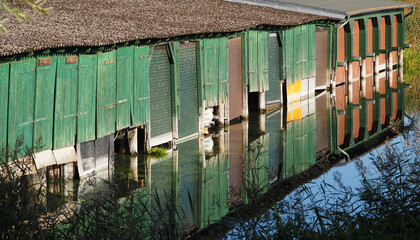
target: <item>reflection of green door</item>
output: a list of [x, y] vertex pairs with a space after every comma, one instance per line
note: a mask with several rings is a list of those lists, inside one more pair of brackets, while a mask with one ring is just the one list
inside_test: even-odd
[[159, 143], [163, 143], [170, 140], [172, 137], [172, 116], [171, 105], [172, 101], [171, 94], [171, 86], [170, 82], [171, 78], [171, 74], [169, 58], [165, 46], [157, 46], [154, 50], [150, 66], [150, 118], [152, 143], [154, 138], [159, 137], [164, 137]]
[[178, 129], [179, 139], [189, 136], [198, 132], [198, 110], [197, 87], [197, 71], [196, 46], [194, 42], [189, 42], [191, 43], [181, 44], [179, 50], [180, 95], [180, 116], [178, 125]]
[[255, 197], [259, 194], [264, 194], [268, 190], [269, 182], [268, 176], [269, 158], [269, 134], [261, 136], [256, 140], [250, 143], [248, 147], [248, 152], [246, 162], [244, 168], [243, 180], [244, 182], [244, 199], [246, 204], [250, 200]]
[[202, 185], [201, 192], [201, 201], [200, 213], [199, 213], [201, 222], [200, 226], [203, 228], [219, 220], [228, 213], [228, 203], [229, 181], [228, 158], [227, 153], [222, 153], [218, 155], [205, 160], [206, 161], [205, 168], [202, 169], [201, 176], [201, 181]]
[[185, 142], [178, 144], [177, 145], [179, 160], [180, 192], [180, 215], [182, 223], [182, 230], [187, 231], [195, 227], [199, 224], [197, 217], [198, 205], [198, 188], [199, 181], [198, 177], [199, 171], [199, 157], [198, 153], [199, 143], [199, 139], [195, 137], [195, 139]]
[[177, 188], [176, 173], [174, 170], [174, 160], [172, 154], [168, 154], [165, 158], [159, 159], [151, 159], [151, 193], [152, 197], [151, 202], [151, 217], [152, 219], [151, 223], [156, 228], [160, 230], [167, 230], [162, 234], [171, 234], [177, 230], [169, 229], [170, 226], [175, 226], [177, 217], [177, 213], [173, 212], [177, 205], [177, 199], [178, 197], [176, 193]]
[[281, 114], [279, 110], [278, 112], [271, 116], [267, 117], [266, 124], [266, 132], [270, 135], [269, 148], [269, 167], [268, 172], [270, 181], [277, 179], [279, 168], [282, 161], [283, 155], [282, 157], [283, 149], [284, 145], [282, 141], [283, 135], [283, 131], [281, 131]]

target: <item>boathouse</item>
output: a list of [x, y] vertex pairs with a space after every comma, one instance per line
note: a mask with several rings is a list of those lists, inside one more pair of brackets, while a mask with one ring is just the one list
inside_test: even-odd
[[[410, 46], [405, 44], [405, 19], [414, 11], [414, 5], [407, 3], [387, 0], [351, 1], [340, 0], [336, 1], [329, 1], [317, 0], [313, 1], [297, 0], [292, 1], [284, 0], [227, 0], [233, 2], [246, 3], [252, 5], [319, 15], [342, 19], [328, 37], [328, 46], [334, 47], [333, 57], [324, 58], [329, 60], [332, 68], [328, 68], [317, 66], [317, 83], [320, 76], [328, 75], [332, 85], [335, 89], [338, 114], [338, 142], [340, 146], [347, 147], [379, 131], [398, 119], [402, 118], [403, 109], [398, 109], [398, 102], [405, 101], [405, 99], [397, 97], [399, 91], [404, 91], [403, 64], [403, 57], [404, 49]], [[325, 69], [330, 69], [325, 73]], [[388, 99], [384, 95], [389, 95]]]
[[[206, 125], [205, 112], [211, 112], [217, 124], [227, 125], [232, 121], [247, 117], [252, 110], [271, 110], [281, 105], [294, 104], [299, 107], [288, 107], [287, 123], [302, 119], [301, 102], [315, 96], [316, 92], [329, 90], [336, 98], [338, 121], [336, 131], [329, 128], [320, 145], [310, 151], [314, 152], [324, 150], [335, 151], [334, 138], [338, 136], [338, 145], [347, 146], [380, 129], [399, 116], [398, 102], [404, 99], [385, 100], [384, 94], [394, 95], [395, 91], [403, 91], [402, 71], [405, 21], [404, 8], [412, 6], [404, 3], [391, 4], [375, 9], [350, 2], [334, 9], [334, 5], [300, 7], [283, 10], [278, 6], [290, 6], [284, 2], [259, 1], [255, 4], [197, 0], [175, 1], [126, 0], [122, 1], [72, 1], [51, 1], [50, 17], [34, 16], [33, 21], [23, 23], [9, 22], [8, 32], [0, 34], [0, 103], [0, 149], [16, 149], [18, 140], [23, 137], [23, 146], [33, 148], [36, 168], [71, 163], [85, 159], [93, 159], [93, 163], [78, 164], [79, 172], [86, 173], [108, 164], [108, 158], [112, 156], [113, 142], [120, 132], [126, 132], [134, 152], [163, 144], [172, 145], [204, 134]], [[289, 142], [299, 137], [290, 134]], [[315, 141], [315, 134], [311, 137], [309, 141]]]

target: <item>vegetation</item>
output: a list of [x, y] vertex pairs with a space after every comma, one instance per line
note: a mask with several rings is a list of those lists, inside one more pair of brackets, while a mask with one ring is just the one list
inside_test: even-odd
[[[420, 10], [419, 8], [420, 4], [420, 0], [403, 0], [404, 2], [408, 2], [412, 3], [416, 5], [416, 10], [407, 18], [406, 27], [406, 42], [413, 46], [405, 51], [404, 60], [404, 77], [407, 83], [411, 84], [411, 88], [407, 92], [407, 108], [412, 111], [420, 111], [420, 100], [418, 96], [420, 92]], [[406, 14], [409, 12], [406, 10]]]
[[0, 0], [0, 32], [7, 30], [4, 24], [12, 18], [14, 18], [20, 21], [27, 21], [31, 20], [31, 9], [36, 13], [40, 14], [49, 15], [47, 13], [52, 7], [45, 7], [46, 0]]
[[163, 158], [167, 156], [167, 149], [158, 147], [155, 147], [151, 149], [152, 150], [148, 152], [148, 155], [154, 158]]

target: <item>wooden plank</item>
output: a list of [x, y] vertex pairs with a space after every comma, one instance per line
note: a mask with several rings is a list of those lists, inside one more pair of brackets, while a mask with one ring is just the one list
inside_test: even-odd
[[78, 72], [78, 62], [72, 63], [65, 63], [69, 62], [68, 57], [58, 57], [57, 70], [55, 101], [54, 123], [54, 127], [53, 148], [56, 149], [67, 147], [75, 144], [77, 108]]
[[[9, 90], [8, 131], [8, 143], [9, 151], [16, 151], [20, 146], [22, 150], [18, 153], [17, 157], [25, 156], [23, 149], [28, 148], [32, 148], [33, 144], [33, 127], [34, 109], [35, 87], [35, 80], [36, 60], [34, 59], [25, 60], [11, 63], [10, 73]], [[23, 142], [19, 143], [19, 138], [23, 138]]]
[[269, 91], [268, 69], [268, 41], [269, 33], [267, 32], [258, 32], [258, 80], [259, 92]]
[[9, 80], [10, 64], [6, 63], [8, 64], [0, 64], [0, 103], [1, 101], [0, 108], [0, 152], [4, 150], [6, 150], [7, 144], [7, 127], [8, 111], [8, 107], [9, 85]]
[[149, 71], [150, 61], [149, 46], [142, 46], [140, 47], [135, 47], [134, 52], [134, 70], [133, 93], [133, 105], [132, 116], [133, 116], [132, 123], [133, 127], [149, 123], [149, 105], [150, 101], [149, 94]]
[[117, 56], [116, 51], [109, 51], [111, 52], [102, 53], [98, 55], [98, 67], [97, 90], [97, 115], [96, 134], [97, 138], [101, 138], [108, 135], [115, 133], [116, 115], [116, 92], [117, 82], [116, 77], [117, 63]]
[[79, 74], [78, 97], [77, 136], [77, 141], [78, 143], [90, 141], [96, 138], [95, 132], [96, 124], [96, 89], [97, 75], [98, 59], [98, 55], [80, 55], [79, 60]]
[[57, 57], [52, 57], [50, 58], [38, 59], [37, 63], [36, 82], [35, 105], [34, 130], [34, 152], [40, 152], [48, 149], [52, 149], [53, 141], [53, 129], [54, 107], [54, 98], [57, 63]]
[[129, 127], [131, 122], [130, 113], [133, 88], [133, 69], [134, 51], [134, 47], [126, 47], [117, 49], [117, 101], [116, 110], [117, 114], [116, 121], [116, 130], [120, 130]]
[[248, 37], [247, 35], [248, 45], [247, 57], [248, 61], [248, 76], [249, 92], [257, 92], [259, 91], [258, 72], [258, 35], [257, 31], [248, 31]]
[[227, 38], [220, 38], [219, 41], [218, 63], [218, 70], [219, 74], [218, 78], [219, 86], [219, 105], [225, 103], [228, 99], [229, 89], [228, 68], [228, 42]]

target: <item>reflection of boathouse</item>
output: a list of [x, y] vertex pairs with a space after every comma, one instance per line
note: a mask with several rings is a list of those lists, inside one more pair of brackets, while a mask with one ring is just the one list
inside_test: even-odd
[[[155, 1], [144, 0], [108, 8], [105, 3], [93, 6], [89, 1], [54, 2], [50, 18], [44, 18], [10, 27], [10, 32], [2, 33], [0, 41], [0, 132], [0, 148], [15, 149], [18, 136], [23, 136], [23, 145], [34, 149], [36, 167], [40, 168], [77, 162], [81, 175], [107, 165], [108, 157], [112, 155], [113, 141], [118, 132], [126, 132], [133, 152], [167, 143], [171, 146], [204, 134], [204, 111], [212, 109], [216, 124], [227, 125], [249, 117], [252, 110], [273, 111], [280, 106], [286, 106], [282, 123], [274, 126], [264, 126], [261, 133], [272, 127], [281, 133], [286, 159], [300, 159], [300, 163], [293, 162], [296, 170], [314, 163], [318, 152], [336, 153], [338, 146], [345, 148], [362, 141], [404, 116], [404, 83], [402, 61], [405, 44], [405, 8], [413, 6], [401, 2], [385, 1], [338, 1], [323, 7], [323, 1], [313, 1], [313, 5], [304, 5], [302, 0], [292, 3], [260, 0], [235, 3], [224, 1], [171, 1], [159, 4]], [[70, 11], [71, 6], [92, 10], [75, 14]], [[269, 141], [272, 145], [272, 137], [258, 135], [259, 142]], [[315, 107], [324, 111], [315, 117]], [[267, 163], [275, 158], [267, 157]]]

